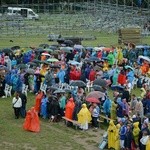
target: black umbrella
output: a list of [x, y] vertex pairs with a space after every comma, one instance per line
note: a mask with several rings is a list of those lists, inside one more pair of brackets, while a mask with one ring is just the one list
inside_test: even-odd
[[79, 80], [74, 80], [76, 81], [72, 81], [70, 84], [70, 86], [75, 86], [82, 87], [86, 87], [86, 85], [83, 81]]
[[49, 48], [53, 50], [58, 50], [59, 46], [57, 45], [50, 45]]
[[105, 92], [105, 89], [102, 87], [98, 85], [93, 85], [93, 89], [96, 91]]
[[1, 50], [3, 51], [1, 52], [7, 53], [11, 53], [13, 51], [9, 48], [5, 48]]
[[37, 48], [35, 52], [40, 53], [44, 52], [44, 49], [42, 48]]
[[94, 79], [93, 85], [98, 85], [102, 87], [106, 87], [107, 85], [107, 81], [103, 79], [99, 78], [95, 80]]
[[15, 46], [11, 47], [11, 50], [16, 50], [20, 49], [20, 46]]
[[125, 87], [120, 85], [112, 85], [111, 88], [113, 90], [123, 91]]
[[27, 64], [31, 66], [29, 67], [38, 66], [38, 64], [34, 62], [28, 62]]
[[66, 40], [62, 43], [65, 44], [67, 46], [73, 46], [74, 42], [73, 44], [73, 41], [69, 40]]
[[15, 67], [22, 69], [28, 68], [27, 67], [27, 65], [25, 64], [19, 64]]
[[48, 48], [50, 46], [47, 44], [40, 44], [39, 47], [44, 48]]

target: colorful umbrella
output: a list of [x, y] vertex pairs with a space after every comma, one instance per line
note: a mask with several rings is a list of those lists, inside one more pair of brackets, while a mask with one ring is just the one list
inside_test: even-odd
[[97, 99], [93, 97], [89, 98], [87, 98], [86, 101], [92, 103], [99, 103], [101, 102]]
[[130, 69], [134, 71], [134, 67], [133, 69], [132, 67], [128, 65], [124, 67], [126, 68], [124, 69]]
[[90, 98], [94, 98], [99, 99], [103, 97], [104, 95], [105, 94], [99, 91], [93, 91], [89, 93], [86, 97], [86, 99]]
[[43, 53], [40, 55], [49, 56], [50, 58], [51, 55], [47, 53]]
[[146, 56], [141, 56], [141, 55], [137, 58], [142, 59], [148, 61], [150, 64], [150, 58]]

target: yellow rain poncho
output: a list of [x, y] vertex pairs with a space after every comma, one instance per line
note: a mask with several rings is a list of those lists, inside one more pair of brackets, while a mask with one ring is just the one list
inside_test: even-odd
[[117, 50], [117, 56], [118, 64], [122, 63], [123, 58], [123, 54], [121, 49], [119, 47]]
[[112, 120], [116, 120], [117, 118], [116, 112], [117, 110], [116, 111], [117, 107], [117, 103], [116, 105], [114, 101], [112, 101], [111, 112], [111, 118]]
[[143, 99], [146, 94], [146, 90], [143, 88], [141, 88], [142, 93], [141, 91], [141, 96]]
[[139, 122], [135, 122], [134, 124], [133, 122], [133, 128], [134, 126], [133, 131], [133, 137], [136, 145], [138, 145], [138, 144], [139, 140], [138, 142], [139, 137], [139, 133], [140, 131], [138, 124], [139, 126]]
[[120, 138], [119, 133], [121, 125], [119, 124], [116, 125], [116, 129], [115, 142], [115, 150], [120, 150]]
[[108, 148], [115, 148], [115, 142], [116, 130], [116, 126], [115, 126], [113, 121], [112, 120], [109, 122], [109, 126], [107, 131], [108, 133]]
[[146, 144], [146, 150], [150, 150], [150, 137]]
[[90, 123], [91, 119], [92, 120], [90, 111], [88, 110], [86, 104], [82, 104], [82, 108], [78, 114], [77, 117], [78, 115], [78, 122], [81, 124], [86, 124], [86, 122]]

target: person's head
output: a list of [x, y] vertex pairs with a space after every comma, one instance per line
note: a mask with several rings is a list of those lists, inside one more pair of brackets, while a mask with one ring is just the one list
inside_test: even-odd
[[131, 125], [129, 124], [127, 124], [127, 130], [129, 131], [131, 129]]
[[15, 97], [18, 98], [19, 97], [19, 93], [17, 92], [15, 92]]

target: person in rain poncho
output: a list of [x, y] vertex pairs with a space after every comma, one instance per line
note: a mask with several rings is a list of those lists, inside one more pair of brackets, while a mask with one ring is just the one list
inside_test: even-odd
[[108, 148], [115, 148], [115, 143], [114, 145], [115, 141], [116, 131], [116, 126], [115, 126], [113, 121], [112, 120], [109, 122], [109, 126], [107, 131], [108, 133]]
[[74, 107], [75, 107], [74, 99], [72, 98], [70, 98], [67, 103], [66, 105], [65, 112], [65, 117], [72, 120], [73, 116]]
[[143, 99], [146, 94], [146, 91], [144, 87], [142, 87], [141, 90], [141, 96]]
[[113, 85], [117, 85], [118, 81], [119, 70], [116, 68], [114, 71], [113, 78], [112, 76]]
[[140, 130], [139, 127], [139, 122], [135, 122], [134, 124], [133, 122], [133, 128], [134, 126], [133, 131], [133, 136], [136, 147], [140, 146], [139, 145], [138, 141], [139, 137]]
[[121, 128], [120, 124], [117, 124], [116, 127], [115, 141], [115, 150], [120, 150], [120, 143], [119, 136], [120, 126]]
[[45, 120], [48, 115], [47, 113], [47, 109], [48, 97], [47, 99], [46, 95], [44, 95], [41, 101], [41, 107], [40, 114]]
[[40, 130], [40, 123], [38, 115], [34, 107], [32, 107], [27, 113], [25, 120], [23, 124], [24, 131], [25, 130], [35, 132], [39, 132]]
[[38, 113], [39, 115], [41, 107], [41, 103], [43, 96], [43, 92], [41, 91], [40, 90], [36, 96], [35, 101], [35, 109]]
[[114, 65], [115, 59], [115, 58], [113, 54], [111, 50], [107, 57], [108, 61], [109, 66], [110, 65]]
[[116, 112], [117, 114], [116, 108], [117, 110], [117, 103], [114, 101], [116, 100], [112, 101], [111, 106], [110, 114], [111, 118], [111, 119], [116, 120], [117, 119], [117, 115]]
[[116, 55], [117, 60], [117, 64], [121, 64], [123, 59], [123, 54], [121, 48], [118, 48], [117, 51], [117, 57]]
[[137, 102], [135, 106], [135, 112], [137, 116], [139, 114], [142, 119], [143, 117], [143, 105], [141, 101], [141, 98], [139, 96], [137, 99]]
[[60, 111], [61, 116], [64, 116], [64, 112], [66, 103], [66, 98], [65, 94], [62, 93], [59, 99]]
[[112, 103], [110, 99], [109, 98], [108, 96], [103, 105], [105, 115], [109, 117], [110, 115], [111, 107]]
[[82, 108], [78, 114], [77, 117], [78, 115], [78, 121], [81, 125], [80, 128], [84, 130], [87, 130], [88, 128], [88, 122], [89, 124], [91, 120], [92, 120], [90, 111], [88, 110], [86, 104], [82, 104]]

